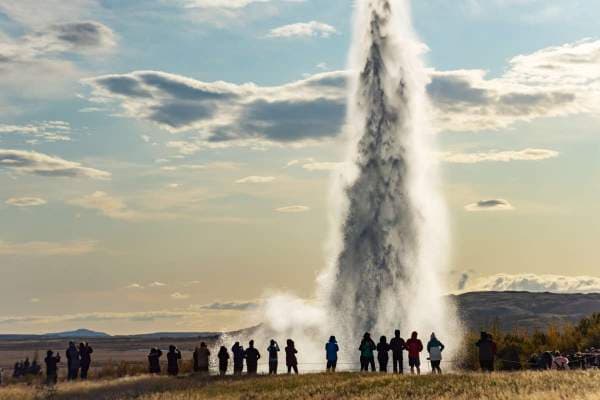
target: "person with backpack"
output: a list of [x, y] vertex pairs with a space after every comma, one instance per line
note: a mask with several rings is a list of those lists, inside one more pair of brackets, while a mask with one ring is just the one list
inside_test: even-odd
[[226, 347], [225, 346], [221, 346], [217, 356], [219, 361], [219, 372], [221, 377], [225, 376], [227, 371], [228, 365], [228, 361], [230, 357]]
[[245, 351], [243, 347], [239, 342], [235, 342], [232, 348], [233, 361], [234, 365], [233, 368], [233, 372], [234, 376], [240, 376], [243, 371], [243, 367], [245, 356]]
[[371, 367], [371, 371], [375, 372], [375, 367], [374, 356], [373, 352], [376, 350], [376, 346], [370, 336], [370, 332], [366, 332], [363, 336], [359, 347], [360, 355], [361, 372], [367, 372], [369, 368], [369, 364]]
[[408, 351], [409, 361], [409, 366], [412, 374], [414, 374], [416, 367], [417, 374], [420, 375], [420, 354], [423, 349], [423, 345], [420, 339], [418, 339], [418, 335], [416, 331], [412, 331], [411, 338], [406, 341], [406, 347]]
[[442, 358], [442, 352], [445, 347], [437, 338], [433, 332], [430, 339], [427, 345], [427, 350], [429, 354], [429, 358], [431, 365], [433, 375], [436, 373], [440, 374], [442, 373], [440, 365]]
[[58, 369], [58, 363], [61, 361], [59, 353], [54, 356], [53, 350], [48, 350], [46, 358], [44, 359], [46, 366], [46, 385], [52, 386], [57, 383]]
[[205, 342], [201, 342], [200, 347], [196, 347], [193, 353], [193, 368], [194, 372], [199, 372], [203, 374], [209, 374], [209, 362], [210, 352]]
[[278, 354], [280, 350], [280, 349], [277, 342], [273, 339], [271, 339], [269, 347], [268, 346], [267, 351], [269, 355], [269, 375], [275, 375], [277, 374], [278, 362]]
[[179, 373], [179, 361], [182, 357], [180, 350], [173, 345], [169, 345], [169, 351], [167, 354], [167, 373], [172, 376], [177, 376]]
[[91, 355], [93, 352], [93, 348], [86, 342], [84, 343], [80, 343], [79, 347], [80, 363], [81, 370], [80, 371], [80, 376], [82, 380], [88, 379], [88, 373], [91, 363]]
[[403, 374], [403, 350], [405, 350], [405, 343], [404, 339], [400, 335], [400, 330], [396, 329], [394, 333], [394, 337], [390, 341], [389, 347], [392, 352], [393, 370], [394, 373], [398, 373]]
[[259, 352], [254, 346], [254, 340], [250, 340], [249, 346], [245, 351], [244, 356], [246, 360], [247, 372], [248, 375], [256, 375], [258, 365], [258, 361], [261, 357]]
[[327, 364], [326, 367], [327, 372], [335, 372], [337, 364], [339, 347], [336, 340], [335, 336], [331, 336], [325, 346]]
[[389, 357], [389, 353], [390, 347], [387, 341], [386, 336], [380, 336], [380, 342], [377, 344], [376, 349], [378, 354], [377, 355], [379, 366], [379, 371], [387, 373], [387, 368]]
[[286, 355], [286, 363], [288, 374], [291, 374], [292, 369], [297, 376], [298, 373], [298, 362], [296, 354], [299, 353], [295, 347], [295, 342], [291, 339], [287, 339], [285, 351]]

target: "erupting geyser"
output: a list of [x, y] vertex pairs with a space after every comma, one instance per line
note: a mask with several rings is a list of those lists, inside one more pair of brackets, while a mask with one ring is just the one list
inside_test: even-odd
[[[437, 165], [432, 144], [433, 135], [429, 125], [430, 109], [425, 88], [429, 79], [421, 58], [425, 48], [418, 40], [412, 30], [408, 0], [358, 0], [355, 12], [355, 28], [350, 63], [350, 78], [347, 121], [345, 131], [349, 146], [345, 168], [338, 173], [333, 190], [332, 249], [329, 266], [319, 278], [317, 309], [321, 310], [321, 321], [316, 321], [319, 312], [313, 312], [312, 335], [320, 336], [312, 341], [305, 336], [302, 340], [305, 347], [321, 348], [324, 340], [331, 334], [336, 335], [343, 350], [341, 356], [346, 362], [354, 359], [361, 335], [367, 330], [377, 337], [383, 335], [392, 336], [394, 329], [400, 328], [403, 336], [409, 336], [411, 331], [418, 330], [424, 343], [432, 331], [447, 345], [446, 360], [460, 342], [460, 328], [452, 307], [444, 300], [446, 292], [445, 281], [447, 226], [444, 204], [438, 191]], [[280, 299], [266, 305], [272, 327], [278, 323], [272, 317], [289, 318], [290, 304], [277, 306]], [[280, 324], [286, 332], [285, 326], [312, 325], [300, 321]]]

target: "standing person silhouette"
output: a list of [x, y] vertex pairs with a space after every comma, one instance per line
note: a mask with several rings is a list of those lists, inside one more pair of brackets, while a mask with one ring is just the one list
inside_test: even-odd
[[418, 335], [416, 331], [411, 333], [411, 338], [406, 341], [406, 347], [408, 351], [409, 361], [409, 365], [411, 370], [411, 374], [413, 374], [416, 367], [417, 375], [420, 375], [420, 354], [423, 349], [423, 345], [420, 339], [418, 339]]
[[274, 374], [272, 375], [277, 375], [278, 363], [278, 353], [280, 350], [278, 343], [273, 339], [272, 339], [268, 348], [267, 347], [267, 351], [269, 355], [269, 375]]
[[299, 353], [295, 347], [295, 342], [291, 339], [287, 339], [285, 351], [286, 355], [286, 363], [288, 374], [291, 374], [292, 369], [297, 376], [298, 373], [298, 362], [296, 354]]
[[245, 351], [244, 355], [246, 360], [247, 372], [248, 375], [256, 375], [257, 371], [257, 367], [258, 361], [261, 357], [259, 352], [254, 346], [254, 340], [250, 340], [249, 346]]
[[239, 342], [235, 342], [232, 347], [233, 363], [234, 363], [233, 372], [235, 376], [239, 376], [242, 374], [245, 355], [245, 349], [241, 346]]
[[161, 350], [157, 348], [151, 348], [151, 349], [147, 357], [148, 358], [149, 372], [151, 374], [160, 374], [161, 370], [160, 363], [160, 358], [163, 354]]
[[46, 358], [44, 359], [46, 366], [46, 385], [52, 386], [57, 383], [58, 369], [58, 364], [60, 361], [60, 355], [58, 354], [54, 355], [52, 350], [48, 350]]
[[201, 342], [199, 349], [197, 346], [193, 354], [193, 368], [194, 372], [199, 372], [203, 374], [209, 374], [209, 362], [210, 352], [205, 342]]
[[393, 337], [390, 341], [390, 350], [392, 351], [393, 371], [394, 373], [398, 373], [403, 374], [403, 350], [405, 350], [405, 343], [404, 339], [400, 335], [400, 330], [396, 329]]
[[84, 343], [80, 343], [79, 347], [80, 361], [81, 368], [80, 375], [81, 379], [83, 380], [87, 379], [89, 370], [91, 363], [91, 355], [93, 352], [93, 348], [86, 342]]
[[492, 339], [491, 335], [486, 332], [481, 332], [480, 340], [475, 344], [479, 349], [479, 356], [480, 366], [483, 372], [494, 372], [494, 365], [496, 350], [496, 346]]
[[377, 345], [376, 349], [378, 353], [377, 357], [379, 365], [379, 371], [387, 373], [387, 368], [389, 357], [388, 353], [390, 349], [386, 336], [381, 336], [380, 341]]
[[68, 366], [68, 371], [67, 380], [76, 380], [78, 376], [80, 365], [80, 357], [79, 352], [74, 342], [70, 341], [68, 347], [66, 351], [66, 355]]
[[370, 333], [366, 332], [363, 336], [363, 338], [359, 347], [360, 354], [361, 372], [366, 372], [369, 368], [369, 364], [371, 367], [371, 371], [375, 372], [374, 350], [376, 350], [376, 346], [370, 336]]
[[169, 375], [173, 376], [177, 376], [179, 372], [179, 360], [182, 358], [180, 350], [173, 345], [169, 345], [169, 351], [167, 354], [167, 371]]
[[337, 364], [339, 347], [336, 340], [335, 336], [331, 336], [325, 346], [327, 364], [326, 368], [327, 372], [335, 372]]
[[427, 350], [429, 354], [429, 358], [431, 365], [433, 375], [436, 373], [441, 374], [442, 372], [440, 366], [442, 358], [442, 353], [445, 347], [437, 338], [433, 332], [430, 339], [427, 345]]
[[230, 357], [226, 347], [225, 346], [221, 346], [217, 356], [219, 361], [219, 370], [220, 376], [225, 376], [227, 371], [228, 365], [228, 361]]

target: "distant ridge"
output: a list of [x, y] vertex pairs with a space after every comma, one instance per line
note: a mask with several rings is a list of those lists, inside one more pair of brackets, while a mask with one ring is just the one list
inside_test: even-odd
[[[484, 292], [471, 292], [448, 296], [456, 306], [458, 312], [466, 327], [471, 330], [488, 329], [493, 325], [504, 331], [510, 331], [515, 329], [532, 331], [538, 329], [543, 330], [550, 326], [559, 328], [568, 323], [577, 323], [582, 319], [594, 313], [600, 313], [600, 293], [578, 294], [553, 293], [547, 292], [540, 293], [512, 291], [499, 292], [494, 290]], [[251, 327], [231, 332], [162, 332], [128, 335], [112, 335], [87, 329], [79, 329], [71, 331], [42, 334], [0, 334], [0, 339], [9, 340], [85, 339], [112, 339], [110, 338], [151, 340], [164, 339], [217, 339], [222, 335], [251, 337], [261, 325]]]

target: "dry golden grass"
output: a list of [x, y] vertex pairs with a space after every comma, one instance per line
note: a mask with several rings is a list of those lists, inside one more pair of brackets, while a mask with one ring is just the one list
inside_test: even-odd
[[367, 399], [372, 400], [411, 399], [444, 399], [461, 400], [488, 399], [492, 400], [533, 399], [547, 400], [570, 399], [600, 400], [600, 371], [573, 371], [569, 372], [534, 372], [482, 374], [473, 373], [418, 377], [352, 373], [326, 374], [312, 374], [297, 376], [259, 377], [251, 379], [221, 379], [190, 376], [182, 378], [144, 376], [111, 380], [59, 384], [55, 390], [51, 391], [45, 388], [15, 385], [0, 389], [0, 400], [39, 400], [43, 399], [72, 400], [76, 399], [117, 400], [133, 399], [153, 400], [238, 399], [244, 400], [259, 399], [271, 400], [300, 399], [331, 400], [338, 399]]

